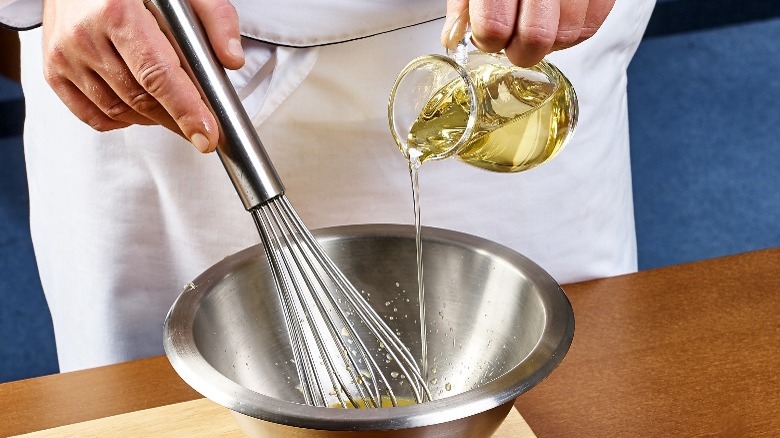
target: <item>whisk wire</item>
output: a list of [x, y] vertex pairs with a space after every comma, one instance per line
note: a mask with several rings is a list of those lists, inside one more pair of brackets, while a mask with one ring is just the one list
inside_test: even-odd
[[[290, 290], [288, 278], [291, 274], [281, 258], [281, 244], [277, 234], [273, 230], [268, 213], [262, 209], [255, 209], [252, 215], [260, 232], [267, 259], [271, 268], [278, 295], [282, 304], [283, 312], [291, 341], [291, 345], [303, 346], [303, 348], [292, 348], [293, 355], [297, 372], [301, 381], [301, 390], [304, 396], [305, 403], [311, 405], [320, 405], [324, 403], [325, 397], [323, 391], [316, 378], [312, 353], [313, 349], [308, 347], [309, 341], [306, 337], [301, 323], [302, 319], [294, 302], [294, 297]], [[314, 389], [318, 390], [320, 394], [314, 394]]]
[[[431, 399], [430, 393], [413, 355], [387, 324], [379, 316], [330, 258], [326, 256], [320, 245], [303, 225], [303, 222], [288, 202], [282, 204], [286, 214], [293, 218], [292, 222], [297, 228], [307, 247], [311, 249], [311, 253], [317, 260], [317, 265], [326, 270], [331, 280], [337, 284], [337, 290], [341, 291], [352, 307], [359, 315], [359, 319], [363, 324], [379, 342], [385, 346], [392, 359], [411, 373], [407, 373], [414, 392], [415, 398], [418, 403]], [[396, 402], [390, 385], [382, 372], [377, 373], [383, 382], [394, 405]], [[379, 370], [379, 366], [375, 361], [372, 355], [366, 354], [367, 359], [371, 362], [371, 371], [373, 376], [373, 369]], [[368, 351], [359, 335], [354, 337], [360, 344], [364, 351]], [[333, 300], [332, 293], [326, 288], [325, 293]]]
[[[305, 403], [316, 406], [328, 406], [328, 395], [333, 396], [342, 407], [381, 407], [384, 394], [393, 406], [398, 406], [397, 394], [361, 334], [366, 330], [376, 341], [375, 351], [383, 350], [390, 364], [393, 360], [399, 370], [400, 379], [407, 379], [416, 402], [420, 403], [431, 397], [414, 357], [390, 328], [327, 255], [305, 226], [283, 194], [252, 210], [252, 214], [261, 236], [287, 324], [295, 362]], [[329, 381], [331, 388], [325, 388], [324, 381]]]
[[[360, 310], [351, 294], [357, 295], [357, 291], [346, 279], [341, 272], [329, 258], [324, 256], [324, 252], [319, 244], [302, 224], [297, 214], [288, 203], [281, 203], [281, 207], [285, 210], [284, 215], [292, 218], [291, 224], [296, 227], [297, 234], [301, 239], [300, 243], [307, 251], [311, 257], [304, 257], [322, 287], [317, 291], [325, 297], [337, 316], [343, 329], [340, 335], [336, 329], [337, 325], [330, 316], [332, 313], [321, 307], [328, 320], [327, 326], [332, 335], [337, 338], [341, 335], [348, 338], [348, 343], [358, 343], [357, 348], [347, 356], [356, 373], [350, 373], [363, 397], [364, 405], [368, 407], [381, 407], [381, 399], [380, 386], [375, 382], [382, 381], [393, 406], [397, 405], [397, 400], [390, 384], [383, 374], [376, 371], [380, 369], [373, 356], [344, 310], [332, 290], [337, 290], [343, 293], [353, 310]], [[324, 287], [323, 273], [336, 288]], [[365, 370], [360, 369], [354, 357], [359, 355], [358, 360], [366, 364]], [[368, 306], [360, 296], [358, 301]], [[366, 398], [363, 389], [371, 395]], [[363, 311], [358, 311], [358, 316], [362, 316]], [[341, 349], [344, 354], [348, 348]], [[362, 371], [368, 375], [361, 374]]]
[[[364, 402], [368, 405], [371, 391], [370, 387], [360, 374], [358, 364], [349, 352], [345, 345], [335, 345], [325, 342], [319, 329], [324, 324], [334, 340], [340, 339], [332, 315], [335, 311], [346, 327], [350, 325], [337, 303], [318, 266], [311, 259], [317, 255], [316, 249], [301, 244], [301, 238], [308, 234], [307, 230], [296, 223], [290, 215], [291, 208], [284, 198], [281, 202], [269, 204], [269, 208], [276, 214], [272, 215], [277, 229], [282, 236], [289, 251], [281, 253], [291, 274], [297, 272], [299, 276], [291, 275], [293, 288], [306, 316], [306, 321], [320, 351], [335, 393], [344, 408], [345, 403], [341, 396], [342, 390], [352, 405], [358, 407], [357, 403], [347, 384], [337, 369], [345, 369]], [[336, 349], [344, 362], [343, 364], [336, 364], [332, 359], [333, 355], [325, 352]], [[317, 307], [319, 313], [312, 312], [310, 300]], [[325, 298], [332, 307], [325, 307]], [[318, 299], [309, 300], [314, 294]], [[365, 352], [358, 349], [365, 359]], [[290, 269], [294, 265], [298, 270]], [[299, 282], [305, 283], [304, 288]]]
[[[272, 209], [275, 203], [268, 203], [266, 207], [257, 209], [256, 216], [260, 219], [258, 225], [262, 229], [261, 234], [265, 245], [271, 249], [267, 253], [272, 264], [280, 268], [273, 270], [276, 283], [282, 285], [278, 289], [283, 296], [283, 313], [293, 315], [285, 320], [293, 322], [287, 329], [296, 335], [291, 336], [294, 357], [300, 358], [302, 362], [296, 365], [301, 382], [301, 390], [304, 394], [305, 403], [317, 406], [327, 406], [325, 391], [322, 382], [318, 377], [321, 373], [317, 373], [317, 360], [312, 353], [316, 350], [310, 346], [316, 344], [321, 365], [325, 367], [332, 389], [342, 385], [334, 371], [335, 366], [328, 355], [323, 355], [324, 342], [315, 329], [304, 330], [306, 326], [312, 327], [314, 324], [307, 300], [302, 296], [297, 285], [296, 275], [301, 276], [300, 272], [293, 269], [295, 267], [299, 268], [294, 255], [289, 253], [293, 248], [286, 231], [276, 213]], [[336, 392], [340, 404], [344, 404], [340, 394]]]

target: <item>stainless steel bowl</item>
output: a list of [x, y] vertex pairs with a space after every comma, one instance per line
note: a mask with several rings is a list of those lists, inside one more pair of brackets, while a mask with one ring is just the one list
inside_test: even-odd
[[[283, 316], [262, 248], [254, 246], [220, 261], [187, 286], [172, 307], [165, 322], [164, 348], [176, 372], [198, 392], [233, 411], [241, 428], [251, 437], [466, 437], [483, 438], [491, 435], [505, 418], [515, 398], [540, 382], [561, 362], [572, 341], [574, 329], [573, 311], [562, 289], [543, 269], [522, 255], [482, 238], [442, 229], [423, 228], [423, 247], [428, 336], [429, 381], [435, 400], [423, 404], [391, 408], [350, 410], [304, 406], [302, 402]], [[365, 290], [373, 306], [391, 327], [396, 328], [411, 352], [420, 352], [420, 339], [414, 228], [402, 225], [356, 225], [319, 230], [314, 233], [326, 251], [360, 290]]]

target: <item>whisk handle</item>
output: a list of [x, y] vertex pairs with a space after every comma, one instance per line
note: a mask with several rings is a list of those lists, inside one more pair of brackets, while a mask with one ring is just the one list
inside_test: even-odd
[[234, 185], [246, 209], [250, 210], [284, 193], [284, 188], [242, 104], [223, 67], [217, 60], [210, 43], [200, 22], [192, 10], [188, 0], [145, 0], [144, 4], [152, 13], [178, 54], [182, 64], [206, 101], [218, 121], [220, 138], [217, 150], [221, 160]]

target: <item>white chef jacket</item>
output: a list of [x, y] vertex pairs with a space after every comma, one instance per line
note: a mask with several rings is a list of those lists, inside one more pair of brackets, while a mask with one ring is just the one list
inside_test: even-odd
[[[29, 182], [31, 229], [41, 279], [52, 316], [62, 372], [162, 354], [162, 321], [184, 285], [221, 258], [260, 241], [250, 216], [244, 209], [216, 155], [201, 156], [189, 143], [159, 127], [137, 126], [100, 134], [76, 119], [43, 81], [39, 29], [21, 32], [23, 81], [27, 112], [24, 142]], [[407, 164], [391, 139], [387, 119], [387, 97], [396, 75], [409, 60], [425, 53], [442, 53], [439, 40], [445, 9], [445, 0], [285, 0], [234, 0], [240, 17], [246, 55], [246, 67], [230, 75], [286, 187], [286, 194], [309, 228], [355, 223], [413, 223], [412, 199]], [[572, 81], [580, 101], [580, 120], [572, 141], [552, 162], [519, 174], [492, 173], [452, 159], [425, 164], [420, 171], [422, 225], [453, 229], [487, 238], [512, 248], [536, 261], [562, 283], [627, 273], [637, 269], [631, 185], [626, 97], [626, 70], [650, 16], [655, 0], [619, 0], [597, 35], [582, 44], [548, 56]], [[24, 29], [40, 23], [40, 0], [0, 0], [0, 22]]]

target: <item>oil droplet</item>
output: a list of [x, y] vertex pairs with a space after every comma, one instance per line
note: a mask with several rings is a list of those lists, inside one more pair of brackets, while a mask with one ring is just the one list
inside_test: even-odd
[[450, 383], [447, 383], [445, 386], [445, 390], [447, 391], [451, 391], [452, 387]]
[[395, 371], [394, 371], [390, 373], [392, 378], [397, 378], [399, 375], [399, 373]]

